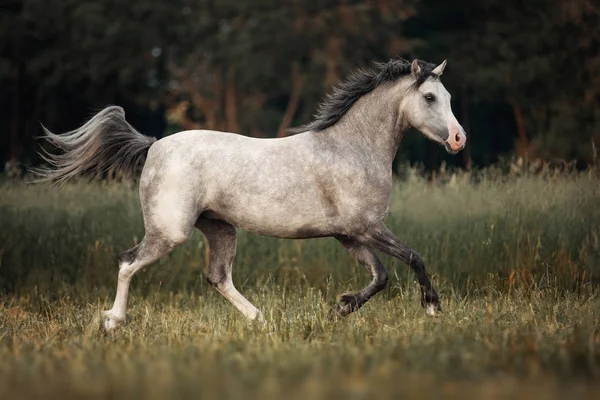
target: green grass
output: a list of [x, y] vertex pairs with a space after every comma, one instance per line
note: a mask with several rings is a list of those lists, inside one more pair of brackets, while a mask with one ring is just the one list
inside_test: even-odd
[[422, 255], [444, 304], [444, 315], [438, 319], [427, 318], [419, 305], [418, 289], [408, 267], [388, 257], [381, 257], [391, 273], [390, 285], [357, 313], [341, 321], [328, 321], [327, 311], [341, 292], [362, 288], [371, 278], [332, 238], [300, 241], [269, 239], [240, 231], [234, 276], [237, 287], [266, 315], [267, 327], [252, 325], [204, 281], [208, 249], [199, 233], [160, 262], [139, 272], [132, 285], [127, 324], [109, 336], [99, 331], [98, 312], [111, 306], [116, 283], [118, 253], [133, 246], [144, 235], [136, 188], [125, 184], [72, 184], [59, 189], [6, 182], [0, 186], [0, 398], [64, 397], [123, 397], [288, 398], [373, 397], [527, 398], [600, 397], [600, 299], [598, 286], [600, 273], [600, 181], [595, 171], [575, 174], [513, 175], [506, 177], [489, 170], [470, 178], [441, 176], [435, 183], [427, 183], [411, 170], [395, 187], [387, 226]]

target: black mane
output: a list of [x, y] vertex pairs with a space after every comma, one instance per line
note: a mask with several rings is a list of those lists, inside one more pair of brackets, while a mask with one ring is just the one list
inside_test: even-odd
[[[334, 88], [333, 93], [329, 94], [319, 106], [312, 122], [297, 128], [292, 128], [287, 131], [293, 134], [309, 131], [321, 131], [337, 123], [360, 97], [370, 92], [383, 83], [394, 81], [411, 73], [411, 61], [400, 58], [390, 60], [386, 63], [375, 63], [373, 67], [369, 69], [360, 69], [351, 74], [347, 79]], [[432, 71], [436, 65], [419, 60], [418, 62], [421, 69], [421, 73], [416, 83], [417, 86], [421, 85], [428, 77], [438, 77]]]

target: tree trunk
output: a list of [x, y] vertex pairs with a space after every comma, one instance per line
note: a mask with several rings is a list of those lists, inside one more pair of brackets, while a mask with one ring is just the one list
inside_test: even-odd
[[252, 94], [250, 102], [249, 115], [254, 116], [250, 118], [250, 135], [253, 137], [258, 137], [263, 138], [267, 137], [264, 132], [261, 128], [259, 123], [260, 119], [256, 117], [260, 112], [262, 110], [263, 106], [267, 99], [267, 96], [263, 93], [257, 93], [253, 95]]
[[167, 107], [166, 114], [167, 120], [178, 125], [185, 130], [202, 129], [201, 125], [194, 121], [188, 117], [187, 113], [189, 106], [189, 101], [186, 100], [179, 103], [174, 103]]
[[291, 72], [292, 86], [291, 90], [288, 104], [284, 114], [280, 125], [276, 137], [280, 138], [285, 136], [287, 130], [290, 126], [292, 122], [293, 117], [298, 107], [299, 99], [303, 78], [300, 73], [299, 66], [297, 62], [293, 62], [291, 66]]
[[226, 127], [229, 132], [238, 132], [239, 128], [237, 120], [237, 102], [235, 82], [235, 71], [231, 65], [228, 69], [227, 73], [225, 91], [225, 105]]
[[205, 117], [205, 125], [206, 129], [211, 130], [217, 130], [219, 129], [219, 125], [217, 121], [216, 111], [215, 107], [211, 106], [207, 106], [201, 109]]
[[[519, 156], [527, 156], [529, 148], [529, 142], [527, 138], [524, 119], [522, 111], [520, 107], [515, 98], [509, 95], [507, 100], [513, 109], [513, 113], [516, 125], [518, 138], [515, 148], [516, 154]], [[511, 85], [511, 77], [510, 73], [506, 73], [505, 79], [507, 86]]]
[[325, 91], [329, 92], [331, 87], [338, 83], [339, 79], [338, 70], [340, 62], [342, 45], [343, 45], [343, 39], [336, 37], [332, 37], [327, 40], [325, 47], [325, 56], [326, 66], [324, 86]]
[[524, 119], [522, 111], [520, 107], [514, 99], [510, 99], [510, 103], [512, 107], [516, 125], [518, 137], [516, 145], [516, 152], [518, 156], [524, 157], [528, 155], [529, 149], [529, 142], [527, 138]]
[[213, 90], [214, 98], [210, 99], [204, 96], [196, 83], [185, 69], [179, 67], [172, 62], [169, 67], [173, 73], [179, 80], [180, 84], [189, 97], [193, 106], [203, 113], [205, 120], [205, 129], [215, 130], [221, 128], [223, 124], [219, 124], [217, 112], [222, 103], [222, 95], [221, 74], [215, 73], [213, 77]]

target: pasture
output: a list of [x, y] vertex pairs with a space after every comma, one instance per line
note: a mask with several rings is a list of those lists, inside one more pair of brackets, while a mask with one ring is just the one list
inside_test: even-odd
[[240, 233], [234, 271], [236, 286], [265, 314], [266, 326], [252, 325], [204, 279], [208, 256], [204, 238], [199, 232], [161, 261], [139, 272], [132, 283], [127, 323], [108, 336], [99, 330], [98, 312], [110, 308], [116, 287], [118, 253], [140, 241], [143, 230], [136, 185], [125, 183], [71, 183], [59, 189], [13, 182], [0, 183], [0, 398], [196, 398], [395, 398], [411, 396], [422, 398], [530, 398], [600, 398], [600, 183], [598, 170], [571, 173], [547, 171], [533, 175], [523, 170], [509, 174], [493, 169], [452, 177], [442, 172], [429, 183], [414, 170], [406, 168], [394, 188], [388, 226], [400, 238], [422, 255], [445, 308], [441, 318], [428, 318], [419, 304], [419, 289], [409, 268], [389, 257], [381, 256], [391, 275], [389, 287], [366, 304], [360, 311], [336, 322], [328, 319], [328, 311], [340, 294], [364, 287], [371, 275], [349, 257], [334, 239], [281, 240]]

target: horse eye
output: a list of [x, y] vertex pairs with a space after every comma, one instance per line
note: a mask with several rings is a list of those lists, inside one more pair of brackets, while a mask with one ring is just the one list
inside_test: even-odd
[[426, 93], [428, 94], [424, 94], [426, 95], [424, 96], [427, 102], [431, 103], [435, 101], [435, 96], [431, 93]]

